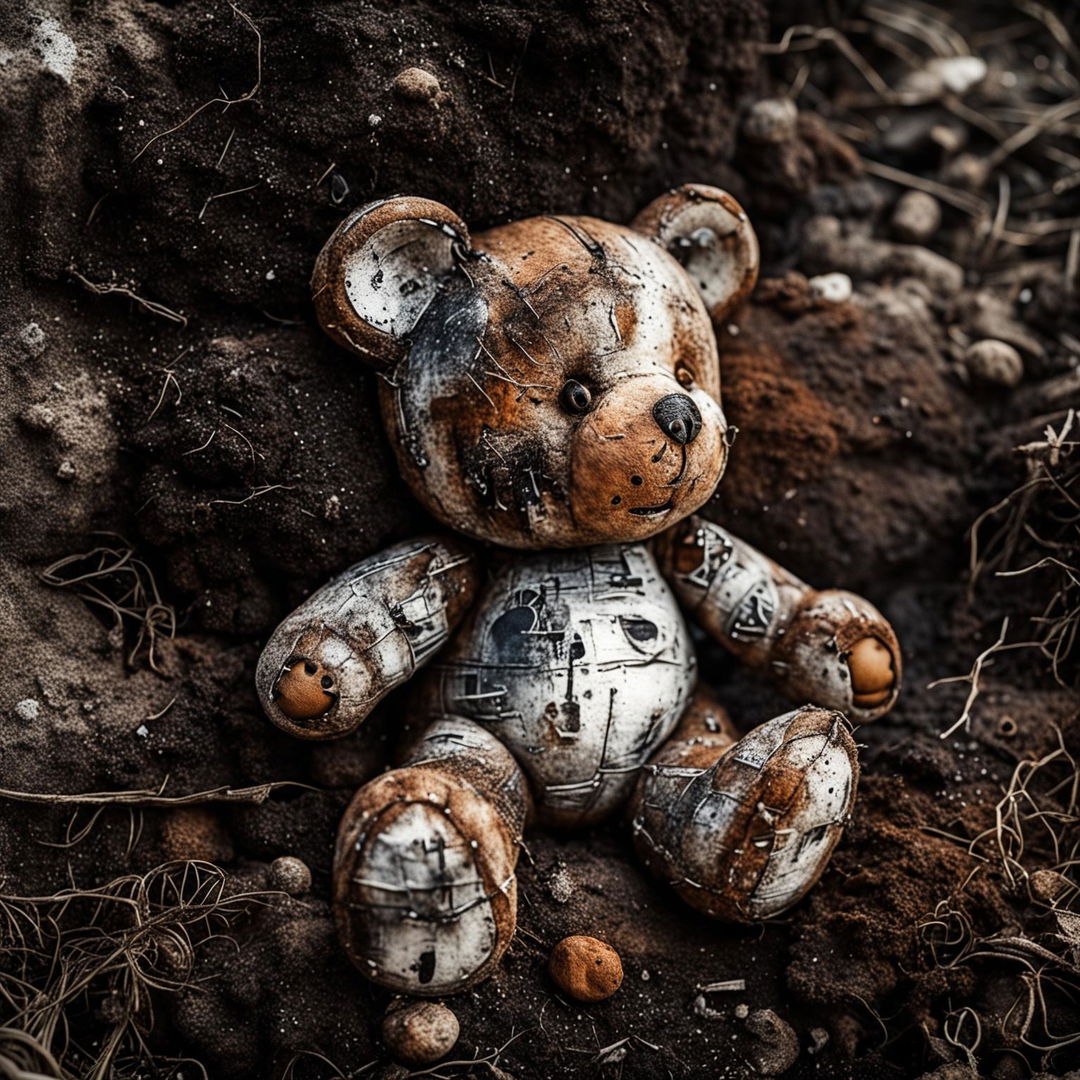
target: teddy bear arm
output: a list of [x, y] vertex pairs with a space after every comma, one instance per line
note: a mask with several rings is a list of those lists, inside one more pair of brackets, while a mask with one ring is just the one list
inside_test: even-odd
[[386, 693], [405, 682], [446, 643], [475, 600], [479, 590], [480, 571], [475, 553], [457, 538], [428, 536], [393, 546], [358, 563], [310, 596], [277, 627], [260, 656], [255, 683], [263, 709], [274, 723], [291, 734], [310, 739], [338, 738], [356, 729]]
[[839, 590], [815, 590], [759, 551], [712, 522], [693, 515], [668, 532], [657, 545], [658, 563], [684, 607], [715, 638], [751, 668], [760, 669], [794, 700], [841, 711], [855, 722], [865, 722], [885, 714], [894, 703], [900, 686], [901, 654], [895, 634], [885, 617], [863, 597]]

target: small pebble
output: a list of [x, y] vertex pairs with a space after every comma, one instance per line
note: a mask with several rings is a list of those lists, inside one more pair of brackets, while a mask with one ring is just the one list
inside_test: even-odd
[[1070, 883], [1061, 873], [1048, 869], [1040, 869], [1031, 874], [1029, 881], [1031, 892], [1035, 897], [1048, 903], [1052, 902], [1069, 889]]
[[75, 476], [77, 471], [73, 462], [65, 458], [60, 464], [57, 469], [56, 475], [58, 479], [65, 481], [71, 481]]
[[848, 274], [840, 272], [834, 272], [813, 277], [809, 281], [810, 295], [816, 300], [835, 304], [844, 303], [850, 300], [853, 293], [852, 280]]
[[704, 994], [699, 993], [695, 998], [693, 1004], [693, 1009], [694, 1015], [702, 1019], [711, 1020], [720, 1020], [724, 1018], [724, 1014], [718, 1010], [711, 1008], [708, 1004]]
[[906, 95], [914, 95], [929, 100], [938, 98], [947, 93], [962, 96], [984, 79], [987, 73], [987, 65], [981, 58], [973, 56], [937, 57], [929, 61], [921, 68], [907, 73], [896, 86], [899, 92]]
[[913, 190], [905, 193], [897, 202], [892, 218], [893, 232], [899, 240], [907, 243], [924, 244], [936, 233], [941, 223], [942, 214], [940, 204], [933, 196], [925, 192]]
[[623, 978], [623, 970], [619, 954], [607, 944], [589, 936], [570, 936], [559, 942], [549, 956], [548, 968], [551, 978], [563, 992], [581, 1002], [597, 1002], [607, 999], [619, 989]]
[[549, 893], [554, 901], [561, 904], [569, 902], [576, 888], [576, 882], [573, 875], [564, 863], [559, 862], [553, 869], [546, 883]]
[[931, 141], [948, 154], [954, 154], [965, 145], [968, 137], [968, 129], [961, 124], [941, 123], [935, 125], [931, 128], [930, 135]]
[[928, 110], [918, 110], [892, 119], [882, 133], [881, 144], [886, 149], [906, 155], [922, 152], [929, 142], [933, 125], [933, 117]]
[[20, 416], [21, 422], [29, 429], [38, 433], [46, 433], [54, 429], [58, 420], [54, 410], [43, 403], [39, 403], [29, 406]]
[[944, 167], [942, 174], [943, 183], [974, 192], [980, 191], [986, 184], [989, 174], [989, 168], [985, 159], [974, 154], [965, 152], [957, 155]]
[[952, 94], [963, 95], [980, 83], [987, 76], [987, 63], [978, 56], [962, 56], [935, 58], [927, 63], [926, 68], [940, 79], [945, 90]]
[[747, 110], [742, 125], [742, 133], [748, 140], [758, 143], [780, 143], [789, 141], [795, 137], [798, 117], [798, 110], [794, 101], [788, 98], [772, 98], [758, 101]]
[[19, 719], [29, 723], [37, 719], [40, 711], [40, 702], [32, 698], [28, 698], [20, 701], [15, 705], [14, 710], [15, 714]]
[[745, 1029], [751, 1040], [744, 1050], [746, 1058], [757, 1073], [766, 1076], [779, 1076], [792, 1067], [799, 1056], [799, 1039], [793, 1028], [771, 1009], [759, 1009], [749, 1012], [745, 1019]]
[[326, 521], [331, 522], [341, 521], [343, 511], [340, 498], [337, 494], [332, 494], [325, 500], [323, 508], [323, 516]]
[[301, 859], [291, 856], [282, 856], [274, 859], [270, 866], [270, 882], [271, 888], [284, 892], [293, 897], [302, 895], [310, 890], [312, 882], [311, 872], [307, 865]]
[[414, 1065], [430, 1064], [445, 1056], [457, 1042], [460, 1032], [459, 1022], [454, 1012], [441, 1003], [401, 999], [390, 1006], [382, 1022], [382, 1038], [391, 1054], [400, 1061]]
[[410, 67], [400, 72], [391, 83], [391, 87], [395, 94], [403, 100], [417, 102], [428, 102], [437, 108], [439, 104], [445, 97], [438, 79], [434, 74], [418, 67]]
[[19, 341], [30, 354], [36, 356], [43, 352], [45, 347], [45, 333], [39, 324], [35, 322], [28, 322], [19, 332]]
[[897, 84], [896, 89], [901, 95], [912, 96], [928, 101], [938, 98], [944, 93], [944, 83], [940, 76], [924, 67], [906, 73]]
[[1015, 388], [1021, 381], [1024, 374], [1023, 361], [1015, 348], [1005, 342], [993, 339], [983, 339], [972, 344], [966, 351], [964, 357], [965, 366], [972, 378], [982, 383], [1007, 388]]

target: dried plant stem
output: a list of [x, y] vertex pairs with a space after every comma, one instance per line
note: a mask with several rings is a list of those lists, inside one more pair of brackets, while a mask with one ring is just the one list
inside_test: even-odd
[[322, 789], [297, 781], [279, 781], [238, 788], [225, 786], [179, 796], [166, 796], [162, 794], [168, 782], [167, 777], [158, 789], [151, 789], [73, 794], [27, 792], [0, 788], [0, 798], [21, 802], [54, 805], [69, 804], [103, 806], [111, 804], [144, 807], [169, 807], [216, 802], [262, 804], [276, 791], [285, 788], [298, 788], [317, 792]]
[[102, 546], [58, 560], [41, 571], [41, 579], [52, 587], [71, 589], [86, 603], [111, 613], [114, 621], [112, 631], [122, 644], [125, 619], [134, 622], [138, 629], [136, 640], [127, 657], [128, 665], [133, 666], [140, 651], [145, 644], [149, 668], [161, 674], [155, 651], [158, 637], [173, 638], [177, 624], [175, 609], [161, 598], [153, 573], [147, 564], [135, 556], [133, 546], [117, 534], [104, 534], [116, 536], [123, 546]]
[[251, 892], [228, 894], [226, 872], [200, 860], [165, 863], [142, 875], [126, 875], [94, 889], [67, 888], [46, 896], [0, 895], [0, 1004], [9, 1020], [0, 1030], [0, 1076], [70, 1080], [144, 1074], [140, 1066], [152, 1059], [145, 1039], [154, 1024], [153, 993], [175, 993], [200, 984], [194, 969], [200, 946], [214, 938], [226, 937], [237, 920], [272, 894]]
[[1003, 648], [1008, 628], [1009, 619], [1005, 618], [997, 640], [977, 657], [970, 672], [966, 675], [949, 677], [936, 680], [927, 685], [929, 690], [939, 686], [960, 681], [970, 682], [970, 689], [962, 714], [951, 726], [940, 734], [940, 739], [946, 739], [962, 726], [966, 732], [969, 728], [972, 708], [979, 693], [979, 679], [985, 664], [993, 654]]
[[252, 19], [234, 4], [230, 4], [231, 9], [251, 28], [256, 38], [256, 78], [254, 84], [247, 92], [236, 98], [221, 96], [208, 100], [191, 112], [184, 120], [170, 128], [151, 137], [140, 149], [132, 160], [137, 160], [157, 141], [182, 129], [205, 110], [216, 104], [221, 104], [226, 107], [245, 102], [254, 98], [261, 88], [262, 80], [262, 36]]
[[97, 295], [117, 294], [125, 296], [133, 300], [151, 313], [186, 327], [189, 319], [184, 315], [158, 302], [149, 300], [137, 294], [129, 286], [116, 284], [115, 282], [99, 283], [91, 281], [73, 267], [69, 267], [69, 272], [84, 285], [87, 290]]

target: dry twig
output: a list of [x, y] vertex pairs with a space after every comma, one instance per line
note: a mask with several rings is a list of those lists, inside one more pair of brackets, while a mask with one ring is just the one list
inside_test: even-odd
[[[157, 141], [182, 129], [204, 111], [216, 104], [222, 104], [225, 108], [248, 101], [255, 97], [261, 88], [262, 80], [262, 36], [252, 19], [233, 4], [229, 4], [233, 11], [248, 24], [256, 38], [256, 79], [250, 90], [236, 98], [221, 96], [208, 100], [191, 112], [184, 120], [170, 128], [151, 137], [141, 148], [132, 160], [137, 160]], [[221, 156], [224, 157], [224, 149]]]

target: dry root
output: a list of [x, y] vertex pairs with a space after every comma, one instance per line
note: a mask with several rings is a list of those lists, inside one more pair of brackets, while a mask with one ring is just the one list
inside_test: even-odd
[[1076, 869], [1080, 866], [1080, 772], [1077, 761], [1058, 731], [1058, 746], [1038, 760], [1019, 761], [995, 810], [995, 824], [970, 840], [969, 851], [980, 862], [972, 874], [993, 874], [1013, 897], [1043, 907], [1049, 917], [1049, 932], [1032, 936], [1026, 930], [1004, 927], [989, 935], [977, 932], [965, 910], [964, 891], [939, 903], [920, 925], [920, 934], [936, 965], [947, 968], [971, 966], [979, 970], [981, 962], [992, 961], [996, 972], [1007, 971], [1013, 995], [1012, 1004], [992, 1031], [974, 1007], [966, 1006], [948, 1015], [943, 1031], [947, 1042], [959, 1049], [974, 1068], [980, 1049], [1012, 1045], [1053, 1069], [1057, 1053], [1080, 1042], [1080, 1024], [1062, 1029], [1060, 1017], [1075, 1016], [1080, 994], [1080, 891]]
[[173, 638], [177, 623], [175, 610], [162, 599], [152, 572], [145, 562], [135, 557], [134, 547], [118, 536], [118, 546], [99, 546], [87, 552], [68, 556], [53, 563], [41, 573], [42, 580], [51, 586], [73, 590], [80, 598], [112, 619], [110, 640], [118, 647], [124, 643], [125, 628], [130, 624], [136, 628], [136, 638], [127, 655], [128, 666], [134, 666], [139, 653], [145, 648], [148, 663], [152, 670], [160, 673], [155, 650], [159, 637]]
[[200, 945], [224, 934], [267, 893], [227, 893], [227, 874], [210, 863], [192, 861], [165, 863], [146, 874], [124, 876], [96, 889], [67, 889], [48, 896], [0, 895], [0, 1007], [9, 1018], [0, 1032], [0, 1075], [24, 1078], [46, 1075], [67, 1080], [141, 1075], [141, 1065], [151, 1058], [145, 1040], [154, 1025], [154, 993], [174, 993], [197, 984], [195, 964]]

